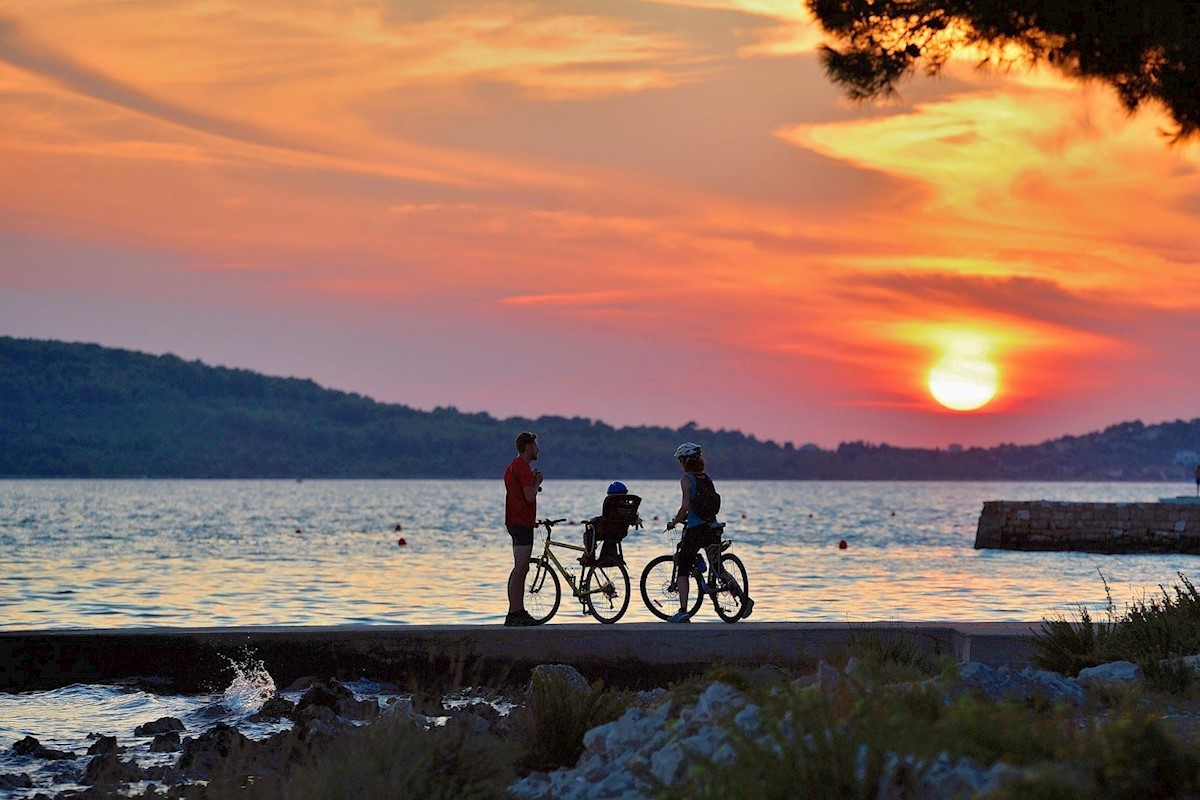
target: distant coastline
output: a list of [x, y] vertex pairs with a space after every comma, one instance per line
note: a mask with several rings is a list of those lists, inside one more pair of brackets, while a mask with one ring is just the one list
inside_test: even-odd
[[180, 478], [203, 479], [433, 478], [452, 479], [495, 478], [509, 459], [514, 430], [536, 429], [553, 447], [546, 456], [556, 478], [673, 478], [677, 473], [667, 454], [683, 439], [696, 439], [718, 454], [722, 479], [798, 480], [1146, 481], [1191, 484], [1192, 471], [1200, 460], [1200, 418], [1149, 425], [1134, 420], [1081, 436], [1068, 436], [1035, 445], [933, 449], [849, 441], [833, 449], [760, 440], [737, 431], [703, 429], [691, 423], [681, 427], [615, 427], [591, 419], [554, 416], [502, 419], [445, 407], [426, 412], [320, 386], [311, 380], [271, 377], [248, 371], [94, 345], [0, 337], [0, 478]]

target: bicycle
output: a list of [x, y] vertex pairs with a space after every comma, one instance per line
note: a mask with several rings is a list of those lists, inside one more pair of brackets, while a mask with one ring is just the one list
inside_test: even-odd
[[630, 580], [625, 564], [603, 565], [590, 558], [583, 567], [577, 585], [573, 574], [561, 562], [551, 548], [559, 548], [578, 551], [591, 556], [586, 547], [552, 539], [552, 528], [567, 520], [538, 520], [534, 527], [545, 527], [546, 537], [542, 554], [530, 558], [530, 572], [526, 582], [524, 597], [525, 608], [537, 624], [543, 624], [553, 617], [559, 608], [562, 595], [560, 573], [571, 589], [572, 595], [582, 604], [583, 610], [604, 624], [616, 623], [625, 613], [629, 604]]
[[[733, 592], [733, 581], [737, 581], [745, 596], [749, 595], [748, 575], [742, 561], [734, 554], [726, 552], [732, 546], [732, 540], [725, 539], [703, 548], [685, 578], [690, 581], [688, 617], [695, 616], [706, 596], [711, 598], [716, 613], [726, 623], [735, 623], [743, 617], [744, 611], [740, 596]], [[651, 560], [643, 570], [640, 580], [640, 591], [647, 608], [660, 619], [667, 620], [679, 609], [677, 559], [679, 546], [677, 542], [675, 555], [662, 555]], [[726, 523], [717, 523], [712, 526], [719, 537]], [[705, 579], [705, 556], [712, 568]]]

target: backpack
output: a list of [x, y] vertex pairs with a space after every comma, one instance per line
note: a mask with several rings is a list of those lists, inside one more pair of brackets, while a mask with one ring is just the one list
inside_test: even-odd
[[710, 477], [705, 473], [698, 473], [691, 476], [695, 482], [695, 492], [690, 502], [690, 509], [699, 517], [707, 522], [715, 522], [721, 506], [721, 496], [716, 490]]

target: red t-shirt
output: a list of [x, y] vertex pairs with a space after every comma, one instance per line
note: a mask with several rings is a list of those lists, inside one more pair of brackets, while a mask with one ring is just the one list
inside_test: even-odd
[[534, 478], [530, 463], [518, 455], [508, 466], [504, 474], [506, 497], [505, 525], [534, 525], [536, 521], [536, 493], [532, 501], [526, 500], [524, 487], [534, 485]]

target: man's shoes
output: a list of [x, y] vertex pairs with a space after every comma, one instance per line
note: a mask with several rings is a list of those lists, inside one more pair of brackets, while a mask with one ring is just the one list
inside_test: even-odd
[[667, 619], [668, 623], [690, 623], [691, 618], [688, 612], [681, 610]]
[[529, 626], [534, 626], [539, 624], [526, 610], [521, 610], [516, 612], [511, 612], [506, 615], [504, 626], [512, 627]]
[[741, 601], [741, 609], [740, 619], [747, 619], [752, 613], [756, 602], [748, 596], [744, 596]]

